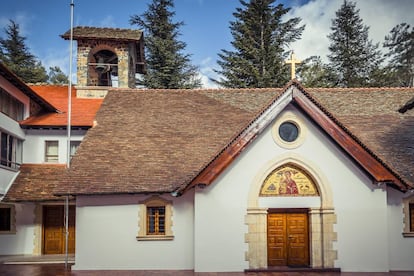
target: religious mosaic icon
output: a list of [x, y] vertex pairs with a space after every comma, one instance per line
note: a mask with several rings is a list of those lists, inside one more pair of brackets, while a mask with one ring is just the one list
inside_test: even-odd
[[319, 194], [316, 186], [312, 178], [303, 170], [297, 167], [292, 164], [287, 164], [273, 170], [266, 178], [261, 188], [260, 196], [318, 196]]

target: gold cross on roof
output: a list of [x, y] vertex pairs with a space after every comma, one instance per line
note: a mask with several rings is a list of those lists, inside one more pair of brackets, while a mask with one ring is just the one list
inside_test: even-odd
[[296, 59], [296, 57], [293, 51], [291, 53], [290, 60], [286, 60], [286, 64], [291, 64], [291, 78], [292, 80], [296, 78], [296, 66], [294, 65], [302, 63], [301, 62], [300, 60]]

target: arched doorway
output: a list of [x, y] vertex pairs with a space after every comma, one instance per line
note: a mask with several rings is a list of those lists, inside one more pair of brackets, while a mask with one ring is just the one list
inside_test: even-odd
[[333, 268], [336, 257], [336, 252], [333, 248], [333, 242], [337, 240], [333, 225], [337, 222], [332, 202], [332, 191], [321, 171], [298, 156], [289, 154], [290, 156], [271, 161], [257, 176], [250, 187], [246, 220], [248, 228], [246, 239], [248, 246], [246, 257], [250, 269], [265, 269], [274, 266], [307, 266], [315, 268]]

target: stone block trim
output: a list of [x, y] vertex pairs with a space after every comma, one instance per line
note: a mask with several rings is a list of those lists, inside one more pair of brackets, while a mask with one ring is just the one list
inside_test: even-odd
[[403, 221], [404, 225], [403, 229], [403, 233], [402, 233], [404, 237], [414, 237], [414, 231], [411, 231], [414, 229], [410, 229], [411, 216], [410, 213], [410, 204], [414, 204], [414, 195], [408, 197], [403, 199]]
[[33, 255], [38, 256], [42, 254], [42, 237], [43, 209], [43, 205], [37, 203], [34, 209], [34, 236], [33, 241], [34, 245], [33, 250]]
[[77, 88], [76, 93], [76, 97], [79, 98], [105, 98], [105, 97], [108, 92], [108, 91], [107, 87], [100, 87], [98, 86], [94, 87], [88, 86], [90, 87], [75, 87]]
[[[336, 215], [332, 208], [326, 209], [314, 208], [309, 210], [309, 225], [310, 247], [310, 266], [313, 268], [334, 268], [334, 263], [337, 258], [337, 252], [333, 247], [333, 242], [337, 240], [337, 234], [334, 230], [334, 224], [336, 224]], [[267, 269], [267, 208], [249, 208], [245, 217], [245, 223], [248, 227], [248, 233], [245, 234], [245, 241], [248, 245], [248, 250], [245, 254], [245, 260], [249, 262], [249, 269]]]
[[249, 268], [254, 269], [267, 268], [267, 209], [259, 208], [252, 208], [247, 210], [247, 214], [245, 217], [245, 223], [248, 227], [248, 232], [245, 236], [245, 241], [248, 245], [248, 251], [245, 253], [246, 259], [249, 263]]
[[336, 215], [333, 209], [329, 208], [325, 209], [314, 208], [309, 211], [310, 219], [310, 234], [311, 256], [311, 266], [314, 268], [334, 268], [334, 263], [337, 258], [337, 251], [333, 249], [333, 242], [337, 240], [337, 234], [334, 230], [334, 224], [336, 224]]

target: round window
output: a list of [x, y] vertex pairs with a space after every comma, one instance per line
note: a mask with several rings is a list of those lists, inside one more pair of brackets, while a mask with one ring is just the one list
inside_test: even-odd
[[298, 129], [297, 125], [291, 122], [283, 122], [279, 127], [279, 135], [283, 141], [284, 140], [286, 142], [291, 142], [295, 141], [298, 137], [299, 133], [299, 129]]

